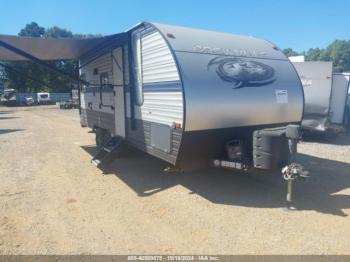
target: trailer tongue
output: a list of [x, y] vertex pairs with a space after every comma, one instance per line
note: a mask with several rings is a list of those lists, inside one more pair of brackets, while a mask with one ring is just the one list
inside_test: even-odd
[[287, 204], [290, 208], [292, 201], [292, 182], [303, 179], [308, 178], [308, 173], [302, 166], [296, 162], [297, 146], [298, 141], [301, 139], [301, 129], [299, 125], [289, 125], [285, 127], [280, 127], [257, 130], [253, 132], [253, 151], [253, 157], [251, 158], [246, 145], [247, 141], [237, 140], [232, 140], [226, 143], [225, 148], [226, 154], [225, 158], [213, 159], [213, 166], [228, 169], [248, 171], [256, 169], [269, 171], [274, 170], [281, 170], [283, 178], [287, 181]]

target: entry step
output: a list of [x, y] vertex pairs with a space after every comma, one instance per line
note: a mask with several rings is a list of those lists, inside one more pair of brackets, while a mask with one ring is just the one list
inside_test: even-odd
[[122, 138], [116, 137], [112, 137], [102, 146], [98, 152], [93, 158], [91, 161], [94, 164], [98, 167], [109, 160], [112, 160], [113, 156], [120, 152], [123, 142]]

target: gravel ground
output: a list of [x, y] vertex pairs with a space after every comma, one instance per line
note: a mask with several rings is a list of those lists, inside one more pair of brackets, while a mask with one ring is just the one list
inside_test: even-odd
[[309, 180], [295, 185], [295, 211], [284, 210], [285, 184], [279, 175], [243, 175], [220, 170], [212, 170], [178, 175], [161, 173], [163, 162], [134, 150], [129, 150], [118, 159], [106, 170], [101, 170], [90, 164], [91, 154], [97, 151], [94, 145], [94, 134], [80, 127], [77, 110], [60, 110], [53, 106], [9, 108], [0, 107], [0, 204], [0, 254], [299, 254], [350, 254], [350, 163], [350, 137], [345, 135], [330, 139], [319, 138], [300, 143], [298, 159], [313, 174]]

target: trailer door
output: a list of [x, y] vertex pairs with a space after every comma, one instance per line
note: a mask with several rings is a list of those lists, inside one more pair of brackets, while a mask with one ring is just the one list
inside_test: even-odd
[[332, 92], [331, 99], [331, 122], [337, 124], [343, 124], [344, 115], [346, 102], [348, 93], [349, 85], [349, 75], [341, 74], [333, 74]]
[[125, 138], [125, 120], [124, 89], [124, 76], [123, 53], [123, 49], [124, 48], [120, 47], [113, 50], [112, 56], [113, 64], [113, 76], [114, 92], [115, 98], [114, 96], [115, 104], [115, 135]]

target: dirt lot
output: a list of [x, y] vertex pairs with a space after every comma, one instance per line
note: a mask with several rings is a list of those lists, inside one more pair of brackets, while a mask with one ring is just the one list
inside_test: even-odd
[[163, 162], [139, 152], [131, 151], [123, 155], [106, 170], [100, 170], [90, 163], [91, 156], [96, 150], [94, 146], [94, 134], [80, 127], [77, 110], [61, 111], [54, 106], [45, 107], [9, 108], [0, 107], [0, 254], [11, 254], [179, 254], [350, 254], [350, 137], [343, 135], [336, 139], [323, 140], [323, 144], [316, 142], [303, 142], [299, 148], [299, 159], [314, 175], [307, 182], [296, 184], [296, 211], [284, 211], [285, 184], [280, 176], [249, 176], [216, 170], [178, 175], [161, 173]]

